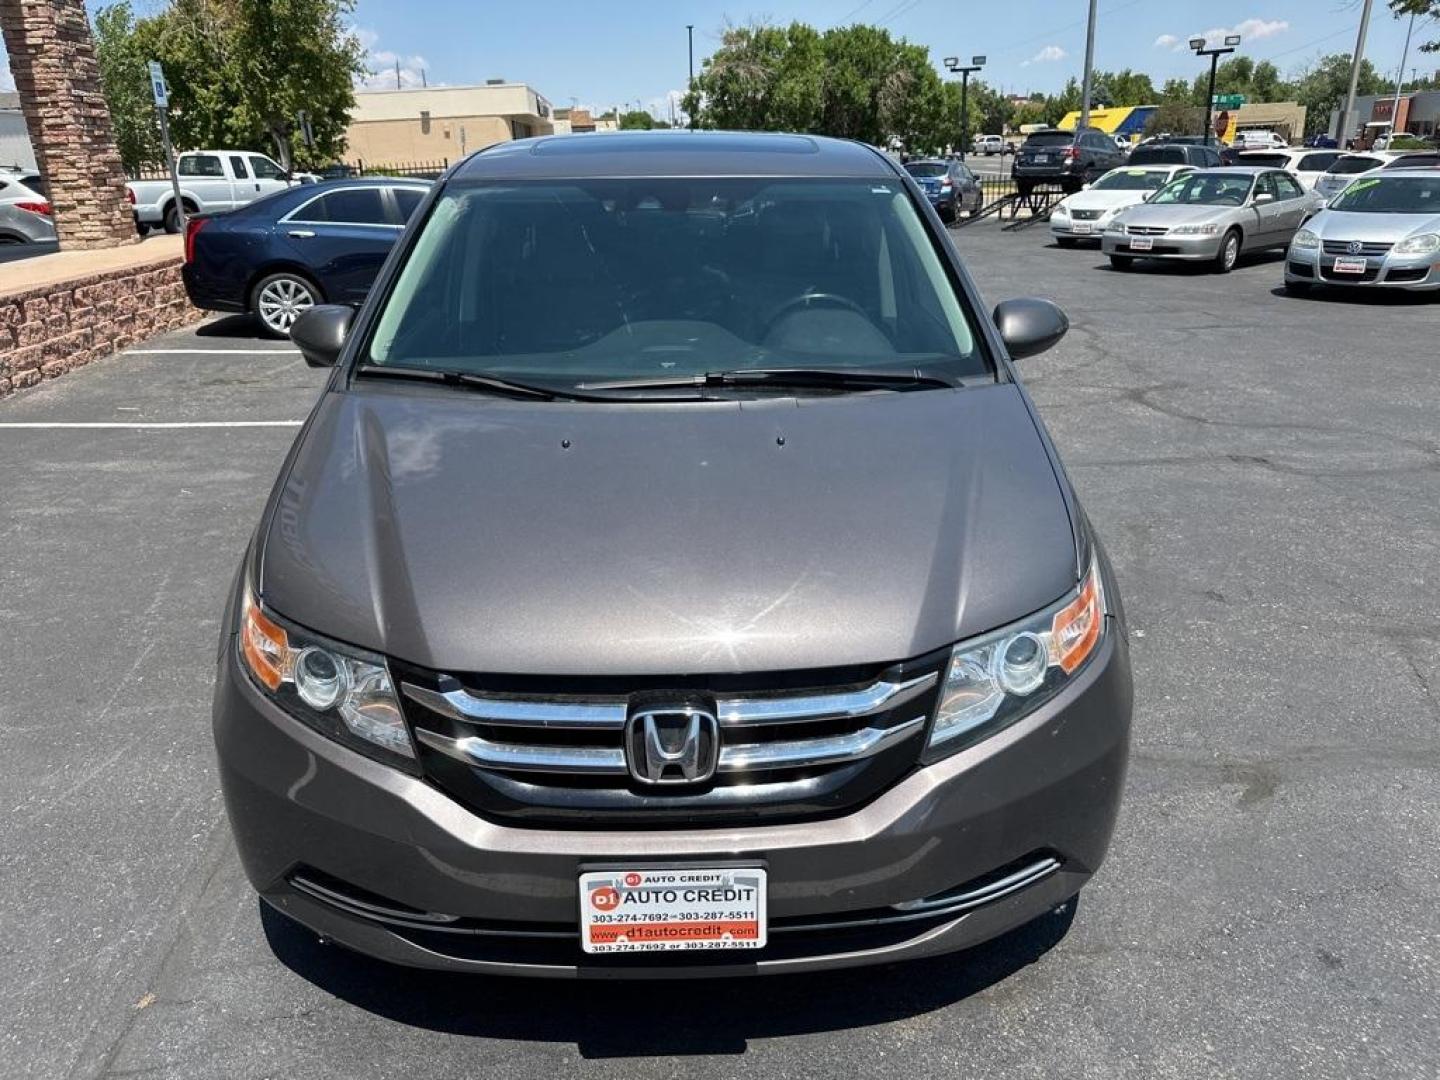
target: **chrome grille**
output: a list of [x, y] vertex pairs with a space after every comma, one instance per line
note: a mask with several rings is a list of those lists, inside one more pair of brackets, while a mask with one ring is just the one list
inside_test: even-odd
[[1158, 236], [1165, 235], [1168, 231], [1167, 227], [1144, 226], [1130, 225], [1126, 230], [1129, 235], [1146, 236]]
[[1375, 257], [1382, 256], [1389, 252], [1394, 244], [1386, 242], [1359, 242], [1359, 251], [1350, 251], [1351, 242], [1339, 240], [1325, 240], [1322, 245], [1326, 255], [1344, 255]]
[[1074, 220], [1087, 221], [1092, 221], [1099, 220], [1104, 211], [1100, 210], [1072, 210], [1071, 215]]
[[[929, 693], [939, 680], [937, 671], [895, 681], [881, 680], [855, 690], [780, 695], [717, 697], [715, 704], [722, 740], [716, 772], [736, 776], [783, 770], [823, 768], [858, 761], [879, 754], [920, 733], [929, 714]], [[423, 745], [477, 768], [506, 772], [551, 774], [556, 780], [568, 776], [610, 776], [619, 779], [629, 775], [622, 738], [630, 705], [627, 698], [569, 699], [482, 695], [452, 682], [442, 691], [406, 682], [400, 687], [407, 699], [456, 723], [456, 731], [446, 734], [417, 723], [415, 736]], [[806, 725], [816, 729], [813, 735], [804, 732]]]

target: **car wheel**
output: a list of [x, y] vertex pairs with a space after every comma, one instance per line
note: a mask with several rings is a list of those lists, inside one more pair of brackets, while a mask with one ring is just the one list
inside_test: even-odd
[[180, 208], [173, 202], [165, 211], [163, 217], [163, 229], [168, 234], [177, 234], [181, 231]]
[[1241, 243], [1240, 233], [1233, 229], [1226, 233], [1221, 242], [1215, 261], [1215, 268], [1218, 273], [1228, 273], [1234, 269], [1239, 259]]
[[291, 327], [300, 314], [321, 302], [318, 289], [305, 278], [291, 272], [282, 272], [268, 276], [257, 283], [253, 291], [251, 306], [264, 333], [273, 338], [287, 338]]
[[1134, 260], [1132, 256], [1113, 254], [1110, 257], [1110, 261], [1113, 268], [1120, 271], [1127, 271], [1132, 268]]

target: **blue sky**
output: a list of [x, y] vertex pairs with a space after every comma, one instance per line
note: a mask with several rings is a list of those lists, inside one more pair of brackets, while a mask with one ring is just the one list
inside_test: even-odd
[[[424, 67], [430, 82], [465, 83], [496, 77], [529, 82], [556, 104], [608, 105], [638, 101], [664, 112], [667, 92], [683, 89], [686, 77], [686, 23], [694, 23], [697, 62], [717, 46], [721, 27], [760, 19], [781, 24], [797, 19], [822, 27], [852, 21], [882, 21], [892, 32], [929, 47], [933, 56], [984, 54], [989, 58], [983, 78], [1006, 89], [1052, 91], [1082, 71], [1087, 0], [799, 0], [676, 0], [668, 5], [621, 0], [550, 0], [519, 21], [498, 13], [502, 5], [463, 0], [360, 0], [355, 17], [380, 65], [399, 59], [407, 79]], [[1241, 29], [1246, 38], [1241, 51], [1258, 59], [1272, 59], [1286, 72], [1323, 53], [1352, 50], [1360, 14], [1359, 0], [1101, 0], [1096, 52], [1097, 67], [1144, 69], [1159, 81], [1172, 76], [1193, 76], [1202, 66], [1193, 54], [1172, 44], [1208, 31]], [[1384, 0], [1376, 0], [1366, 54], [1385, 72], [1399, 65], [1405, 27], [1392, 17]], [[1409, 62], [1423, 71], [1440, 65], [1435, 53], [1415, 57]], [[1430, 25], [1430, 38], [1440, 37], [1440, 26]]]
[[[638, 102], [664, 116], [669, 96], [684, 88], [686, 76], [686, 23], [694, 23], [697, 62], [715, 48], [725, 23], [805, 21], [823, 27], [853, 21], [881, 22], [895, 34], [928, 46], [938, 65], [941, 56], [983, 54], [989, 58], [983, 78], [1008, 90], [1053, 91], [1082, 70], [1087, 0], [718, 0], [674, 0], [670, 4], [617, 0], [551, 0], [524, 7], [473, 0], [359, 0], [354, 22], [371, 55], [376, 85], [393, 85], [396, 59], [406, 83], [419, 83], [421, 69], [430, 83], [466, 84], [496, 77], [528, 82], [557, 105], [578, 104], [602, 107]], [[1099, 67], [1144, 69], [1156, 79], [1194, 75], [1202, 67], [1182, 42], [1201, 33], [1239, 30], [1246, 36], [1241, 52], [1259, 59], [1272, 59], [1287, 73], [1321, 54], [1352, 49], [1359, 18], [1360, 0], [1101, 0], [1096, 57]], [[1383, 72], [1392, 73], [1399, 63], [1405, 27], [1377, 0], [1366, 53]], [[1436, 55], [1411, 53], [1410, 65], [1423, 71], [1440, 66]], [[1440, 25], [1432, 23], [1416, 36], [1440, 39]], [[163, 0], [136, 0], [139, 12], [160, 6]], [[8, 72], [0, 66], [0, 85], [8, 84]]]

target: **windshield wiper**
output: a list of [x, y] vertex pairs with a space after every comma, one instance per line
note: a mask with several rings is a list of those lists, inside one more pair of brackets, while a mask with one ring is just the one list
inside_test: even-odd
[[744, 387], [803, 388], [857, 390], [861, 389], [933, 387], [953, 388], [959, 385], [957, 381], [918, 369], [906, 371], [861, 369], [771, 368], [747, 368], [703, 373], [692, 375], [581, 383], [576, 386], [580, 390], [620, 390], [683, 387], [707, 388], [714, 387]]
[[377, 377], [429, 382], [449, 386], [460, 387], [522, 399], [551, 401], [555, 400], [606, 401], [614, 399], [575, 393], [568, 390], [520, 382], [493, 374], [472, 372], [449, 369], [421, 368], [371, 364], [362, 364], [356, 370], [357, 374], [368, 377]]

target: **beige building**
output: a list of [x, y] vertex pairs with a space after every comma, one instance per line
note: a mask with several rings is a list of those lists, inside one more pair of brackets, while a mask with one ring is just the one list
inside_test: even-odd
[[554, 109], [553, 126], [555, 134], [574, 134], [618, 131], [618, 123], [613, 112], [605, 116], [595, 116], [588, 109], [574, 108], [558, 108]]
[[551, 103], [528, 85], [495, 80], [476, 86], [418, 88], [358, 92], [347, 135], [347, 159], [377, 164], [396, 165], [454, 161], [466, 154], [499, 142], [552, 133], [553, 128]]

